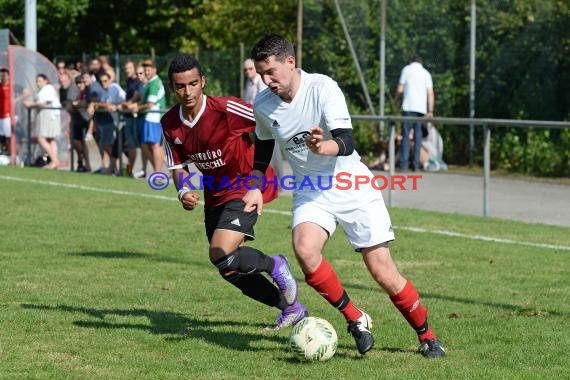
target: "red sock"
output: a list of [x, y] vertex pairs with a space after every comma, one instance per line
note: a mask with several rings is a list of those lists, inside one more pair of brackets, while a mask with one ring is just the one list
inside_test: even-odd
[[418, 293], [413, 285], [410, 281], [407, 281], [402, 291], [390, 297], [391, 300], [396, 307], [401, 313], [411, 326], [417, 333], [420, 341], [427, 339], [437, 339], [435, 334], [428, 325], [427, 318], [428, 310], [421, 304]]
[[315, 272], [305, 275], [305, 279], [308, 285], [312, 287], [332, 305], [338, 309], [345, 317], [347, 321], [354, 321], [363, 315], [362, 314], [349, 298], [346, 292], [342, 286], [332, 266], [323, 258], [321, 263]]

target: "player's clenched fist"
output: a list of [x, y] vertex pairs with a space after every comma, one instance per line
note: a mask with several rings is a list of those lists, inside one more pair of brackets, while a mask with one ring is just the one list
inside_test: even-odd
[[306, 139], [306, 144], [309, 149], [310, 150], [314, 153], [321, 153], [322, 145], [322, 141], [324, 140], [323, 131], [319, 126], [315, 126], [311, 128], [311, 133]]
[[199, 200], [199, 196], [195, 193], [190, 191], [191, 190], [187, 188], [183, 188], [179, 190], [178, 198], [182, 204], [182, 205], [185, 210], [193, 210], [196, 206], [197, 205]]

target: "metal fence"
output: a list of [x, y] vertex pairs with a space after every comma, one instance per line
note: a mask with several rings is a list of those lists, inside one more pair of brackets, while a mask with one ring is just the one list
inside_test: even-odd
[[[381, 125], [384, 123], [388, 124], [389, 136], [388, 155], [390, 168], [388, 173], [391, 177], [395, 172], [395, 149], [396, 123], [421, 121], [420, 122], [429, 121], [436, 124], [476, 127], [483, 127], [483, 216], [489, 216], [489, 193], [490, 179], [491, 157], [491, 128], [507, 127], [530, 128], [547, 128], [570, 129], [570, 122], [543, 121], [531, 120], [496, 119], [484, 118], [462, 118], [436, 117], [427, 119], [423, 117], [408, 117], [391, 115], [385, 116], [357, 115], [351, 115], [353, 120], [371, 121]], [[388, 205], [393, 207], [393, 190], [391, 186], [389, 188]]]
[[[352, 120], [373, 122], [382, 128], [384, 123], [388, 123], [388, 145], [389, 177], [393, 176], [395, 172], [395, 149], [396, 127], [397, 123], [410, 122], [431, 122], [435, 124], [444, 125], [476, 127], [483, 127], [483, 216], [490, 216], [489, 197], [491, 162], [491, 129], [505, 127], [530, 128], [547, 128], [570, 129], [570, 122], [545, 121], [480, 118], [465, 118], [437, 117], [431, 118], [388, 115], [384, 116], [360, 115], [351, 115]], [[33, 110], [28, 110], [27, 141], [26, 145], [27, 149], [25, 165], [30, 165], [32, 157], [33, 131], [31, 112]], [[124, 111], [116, 111], [117, 116], [116, 133], [119, 148], [118, 167], [122, 169], [122, 135], [121, 131]], [[389, 185], [388, 190], [388, 203], [390, 207], [394, 206], [394, 189]], [[70, 155], [69, 163], [70, 169], [73, 170], [74, 161], [72, 144], [68, 144]], [[168, 110], [147, 111], [150, 112], [158, 112], [162, 114]], [[62, 114], [67, 113], [63, 110]]]
[[[63, 107], [43, 107], [40, 109], [53, 109], [61, 111], [61, 122], [62, 128], [61, 133], [56, 139], [58, 142], [58, 155], [62, 156], [62, 152], [70, 155], [64, 160], [60, 160], [64, 164], [68, 164], [71, 171], [74, 171], [74, 155], [72, 127], [69, 114]], [[23, 166], [32, 166], [34, 158], [33, 147], [36, 143], [36, 137], [34, 131], [35, 118], [32, 117], [33, 109], [27, 109], [27, 121], [25, 138], [20, 138], [16, 145], [26, 150], [14, 153], [18, 158], [15, 162], [21, 162]], [[106, 111], [95, 111], [98, 112], [107, 112], [113, 114], [116, 121], [115, 127], [116, 143], [118, 147], [118, 155], [117, 159], [118, 165], [118, 169], [122, 168], [123, 137], [122, 130], [124, 126], [124, 114], [131, 114], [131, 111], [125, 111], [119, 110], [114, 112]], [[168, 109], [160, 110], [148, 110], [138, 116], [143, 118], [146, 113], [158, 113], [162, 114], [166, 113]], [[118, 175], [123, 174], [120, 169]], [[64, 149], [59, 145], [64, 144]]]

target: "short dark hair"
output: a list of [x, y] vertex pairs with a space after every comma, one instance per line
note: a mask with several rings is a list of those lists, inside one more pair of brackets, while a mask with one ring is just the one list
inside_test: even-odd
[[410, 58], [410, 62], [415, 62], [422, 63], [422, 59], [420, 55], [418, 53], [414, 53]]
[[295, 56], [293, 44], [284, 37], [276, 34], [267, 34], [255, 44], [251, 51], [251, 58], [255, 61], [263, 61], [269, 59], [271, 56], [275, 56], [275, 59], [280, 62], [284, 62], [289, 56]]
[[1, 69], [0, 67], [0, 72], [10, 73], [8, 72], [10, 71], [6, 68], [2, 67]]
[[189, 54], [183, 53], [178, 53], [173, 59], [170, 64], [168, 70], [168, 79], [171, 83], [173, 74], [192, 70], [192, 69], [196, 68], [200, 76], [204, 76], [199, 61], [193, 56]]

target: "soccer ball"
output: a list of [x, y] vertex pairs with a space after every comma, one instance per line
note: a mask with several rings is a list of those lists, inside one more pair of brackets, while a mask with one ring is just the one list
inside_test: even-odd
[[333, 326], [327, 321], [321, 318], [315, 317], [306, 317], [297, 323], [292, 329], [289, 339], [289, 345], [295, 356], [301, 360], [312, 361], [325, 361], [330, 359], [335, 353], [337, 348], [338, 340], [336, 332]]

